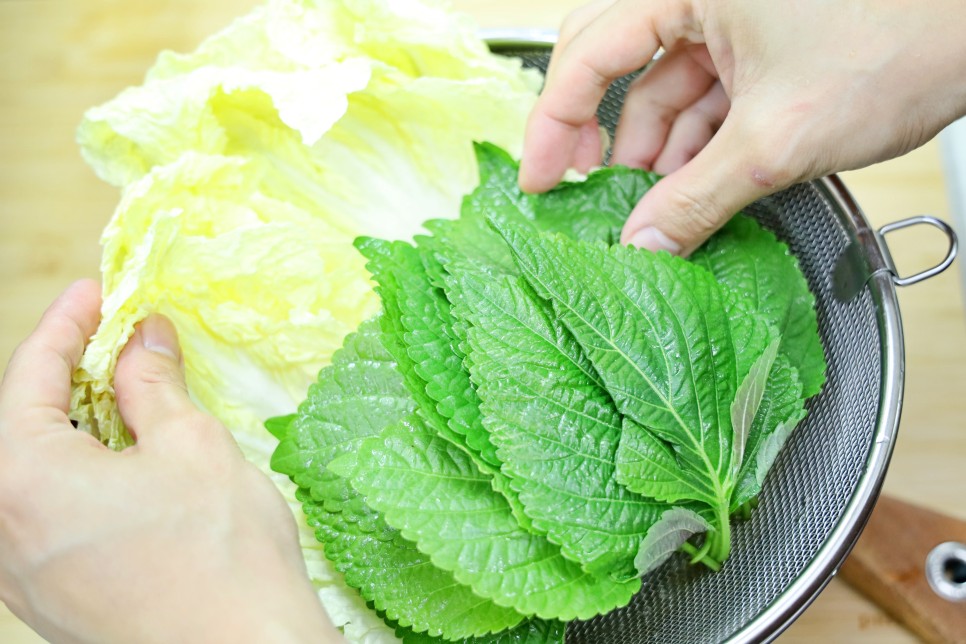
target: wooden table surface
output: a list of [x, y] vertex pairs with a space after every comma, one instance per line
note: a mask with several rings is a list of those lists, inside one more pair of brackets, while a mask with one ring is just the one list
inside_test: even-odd
[[[114, 189], [100, 182], [81, 160], [73, 136], [84, 109], [105, 101], [130, 84], [138, 84], [160, 49], [190, 50], [204, 37], [257, 3], [251, 0], [6, 0], [0, 3], [0, 364], [4, 364], [18, 341], [27, 334], [46, 305], [76, 277], [97, 276], [100, 252], [97, 238], [119, 197]], [[958, 270], [949, 272], [901, 292], [900, 300], [906, 334], [907, 384], [901, 431], [885, 486], [891, 495], [966, 519], [966, 425], [966, 329]], [[900, 159], [843, 176], [873, 223], [880, 224], [923, 212], [950, 219], [936, 142]], [[915, 638], [839, 580], [835, 581], [779, 640], [783, 642], [911, 642]], [[482, 26], [556, 27], [578, 0], [458, 0], [455, 6], [474, 15]], [[890, 238], [899, 265], [909, 270], [935, 263], [944, 249], [942, 237], [912, 232]], [[0, 643], [17, 644], [42, 641], [0, 605]]]

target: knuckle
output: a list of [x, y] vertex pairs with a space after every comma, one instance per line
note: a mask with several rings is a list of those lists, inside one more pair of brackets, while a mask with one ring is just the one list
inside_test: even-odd
[[35, 336], [31, 335], [19, 342], [16, 346], [11, 354], [9, 361], [10, 365], [16, 363], [26, 358], [26, 354], [30, 354], [30, 346], [33, 341]]
[[[684, 238], [691, 238], [703, 235], [720, 227], [723, 219], [731, 214], [722, 212], [715, 199], [713, 194], [702, 192], [693, 192], [675, 189], [669, 197], [669, 205], [671, 210], [681, 214], [677, 221], [679, 231], [676, 236]], [[695, 186], [691, 186], [692, 191]]]
[[194, 434], [207, 440], [224, 440], [227, 434], [227, 430], [221, 422], [212, 416], [200, 411], [196, 410], [194, 414]]
[[181, 454], [188, 459], [200, 459], [210, 466], [215, 466], [233, 460], [238, 453], [238, 449], [225, 427], [216, 419], [196, 409], [190, 409], [175, 415], [167, 420], [168, 427], [164, 429], [165, 433]]
[[773, 192], [791, 185], [802, 172], [795, 160], [797, 155], [789, 152], [794, 149], [794, 144], [787, 140], [783, 140], [772, 134], [753, 138], [746, 152], [742, 179], [750, 181], [756, 190]]
[[166, 365], [152, 363], [143, 366], [139, 372], [139, 379], [145, 384], [155, 386], [173, 386], [187, 391], [185, 383], [183, 379], [179, 373], [175, 372]]
[[36, 332], [22, 341], [15, 349], [10, 359], [10, 364], [29, 364], [36, 361], [40, 355], [45, 360], [53, 359], [63, 363], [64, 367], [69, 373], [73, 373], [74, 366], [64, 353], [51, 344], [46, 336]]
[[605, 88], [610, 85], [612, 78], [617, 74], [611, 72], [609, 68], [605, 68], [590, 58], [583, 56], [575, 61], [579, 66], [582, 75], [588, 83], [596, 87], [601, 87]]
[[787, 166], [765, 158], [759, 157], [750, 161], [742, 171], [743, 175], [741, 179], [750, 183], [757, 192], [770, 193], [780, 190], [794, 183], [794, 177], [796, 173], [792, 172]]
[[598, 9], [591, 4], [587, 4], [576, 8], [567, 14], [562, 22], [558, 32], [558, 42], [567, 43], [575, 37], [581, 32], [591, 23], [598, 13]]
[[165, 434], [190, 445], [205, 441], [209, 432], [206, 430], [207, 420], [200, 411], [191, 408], [173, 412], [166, 420]]
[[636, 102], [639, 109], [646, 107], [648, 118], [654, 120], [663, 127], [671, 127], [680, 113], [680, 109], [667, 104], [661, 96], [647, 91], [647, 86], [650, 80], [645, 72], [633, 80], [630, 84], [627, 91], [628, 100]]
[[721, 127], [726, 113], [716, 109], [712, 106], [700, 105], [694, 107], [694, 117], [700, 122], [705, 123], [712, 132], [716, 132]]
[[560, 42], [569, 42], [582, 28], [584, 22], [580, 13], [572, 12], [565, 17], [561, 24], [558, 37]]
[[740, 136], [744, 143], [741, 154], [740, 179], [751, 182], [757, 191], [773, 192], [789, 186], [807, 175], [810, 170], [803, 164], [805, 160], [818, 161], [814, 154], [809, 154], [805, 149], [807, 134], [811, 129], [808, 125], [808, 112], [788, 109], [782, 111], [777, 119], [774, 113], [767, 113], [757, 110], [745, 114], [743, 120], [743, 131]]

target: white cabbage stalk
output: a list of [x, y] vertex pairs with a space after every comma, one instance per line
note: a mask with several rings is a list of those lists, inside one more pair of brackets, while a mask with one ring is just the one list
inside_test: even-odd
[[[541, 80], [515, 62], [490, 54], [468, 20], [429, 0], [272, 0], [208, 39], [192, 54], [162, 53], [143, 84], [88, 112], [77, 132], [83, 155], [100, 177], [122, 189], [121, 202], [103, 233], [103, 319], [74, 376], [72, 415], [82, 428], [118, 450], [131, 443], [116, 410], [112, 381], [117, 357], [138, 322], [151, 312], [162, 312], [175, 322], [183, 345], [189, 390], [195, 402], [229, 426], [248, 457], [265, 471], [276, 442], [263, 427], [265, 418], [293, 412], [346, 334], [379, 309], [363, 260], [351, 245], [357, 235], [410, 239], [425, 219], [457, 216], [461, 198], [478, 183], [472, 141], [488, 140], [519, 155], [525, 121]], [[395, 641], [392, 634], [330, 567], [298, 510], [290, 482], [276, 475], [274, 479], [300, 518], [304, 551], [311, 575], [332, 618], [352, 641]]]

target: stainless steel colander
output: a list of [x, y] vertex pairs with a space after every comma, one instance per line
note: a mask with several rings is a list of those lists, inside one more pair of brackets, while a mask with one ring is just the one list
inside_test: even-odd
[[[765, 484], [758, 507], [749, 520], [734, 525], [732, 556], [717, 574], [675, 558], [644, 580], [644, 587], [626, 608], [587, 622], [578, 622], [568, 626], [567, 643], [620, 644], [655, 642], [770, 641], [789, 625], [828, 583], [858, 538], [878, 495], [893, 448], [902, 400], [904, 352], [900, 318], [895, 287], [911, 284], [943, 271], [956, 255], [956, 236], [948, 225], [929, 216], [908, 219], [874, 231], [840, 180], [834, 176], [793, 187], [745, 209], [790, 245], [817, 299], [819, 329], [826, 351], [829, 378], [822, 393], [808, 402], [809, 414], [786, 444]], [[891, 229], [925, 223], [940, 228], [949, 238], [948, 254], [938, 266], [910, 277], [899, 277], [882, 236]], [[495, 53], [523, 58], [525, 65], [545, 70], [554, 38], [549, 32], [492, 32], [485, 35]], [[601, 123], [613, 135], [629, 77], [613, 84], [597, 113]]]

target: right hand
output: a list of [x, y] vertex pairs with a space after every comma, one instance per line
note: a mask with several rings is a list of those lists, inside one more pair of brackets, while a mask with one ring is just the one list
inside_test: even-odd
[[616, 134], [612, 162], [667, 174], [639, 203], [624, 226], [622, 242], [687, 255], [739, 210], [756, 199], [798, 182], [892, 158], [921, 145], [966, 111], [966, 40], [960, 33], [966, 22], [966, 1], [936, 0], [928, 3], [897, 0], [799, 0], [793, 3], [762, 0], [598, 0], [573, 13], [564, 24], [550, 64], [545, 88], [531, 115], [527, 128], [519, 185], [529, 193], [550, 190], [570, 166], [585, 171], [600, 160], [594, 113], [610, 82], [647, 64], [661, 46], [666, 53], [631, 85]]

